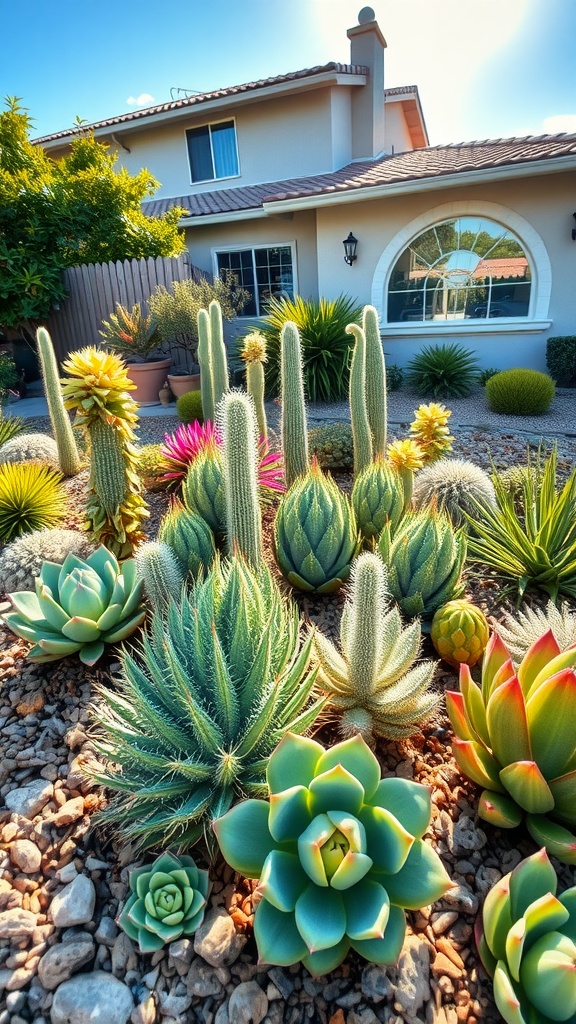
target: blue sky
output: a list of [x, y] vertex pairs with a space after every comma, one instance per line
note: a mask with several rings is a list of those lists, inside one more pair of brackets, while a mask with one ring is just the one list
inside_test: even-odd
[[[0, 0], [0, 28], [4, 43], [0, 63], [0, 96], [19, 95], [35, 120], [35, 136], [69, 128], [77, 115], [90, 122], [170, 99], [170, 88], [181, 87], [202, 92], [332, 61], [349, 61], [349, 46], [346, 29], [356, 24], [362, 0], [170, 0]], [[515, 135], [576, 130], [576, 0], [373, 0], [371, 5], [388, 44], [386, 55], [386, 86], [418, 84], [432, 144]]]

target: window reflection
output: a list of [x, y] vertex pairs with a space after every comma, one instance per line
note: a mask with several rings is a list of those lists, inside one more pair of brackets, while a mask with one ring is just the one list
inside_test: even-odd
[[388, 322], [501, 318], [528, 316], [531, 281], [530, 267], [522, 245], [507, 228], [485, 218], [461, 217], [433, 226], [415, 239], [403, 252], [393, 268], [388, 293]]

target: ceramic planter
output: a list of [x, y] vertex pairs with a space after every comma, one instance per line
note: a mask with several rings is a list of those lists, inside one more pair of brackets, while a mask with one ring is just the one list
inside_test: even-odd
[[160, 404], [159, 397], [159, 392], [165, 382], [167, 371], [173, 361], [169, 358], [139, 363], [128, 364], [128, 375], [136, 386], [136, 390], [132, 393], [132, 397], [142, 406], [151, 406]]
[[200, 373], [195, 374], [187, 374], [183, 375], [173, 374], [168, 374], [168, 382], [175, 398], [178, 398], [188, 392], [200, 389]]

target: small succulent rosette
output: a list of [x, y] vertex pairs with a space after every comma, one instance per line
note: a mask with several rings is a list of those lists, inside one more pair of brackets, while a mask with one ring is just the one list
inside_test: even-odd
[[557, 876], [544, 848], [521, 862], [492, 888], [486, 898], [482, 915], [476, 922], [476, 941], [484, 967], [493, 978], [495, 1003], [506, 1024], [551, 1024], [556, 1021], [571, 1024], [576, 1020], [576, 885], [556, 897]]
[[133, 941], [138, 942], [141, 953], [150, 953], [159, 950], [166, 944], [194, 933], [203, 920], [210, 886], [208, 872], [197, 867], [192, 857], [185, 855], [178, 857], [168, 852], [158, 857], [153, 863], [131, 871], [129, 881], [131, 893], [118, 919], [117, 923]]
[[381, 964], [395, 964], [405, 936], [405, 908], [417, 909], [439, 899], [452, 885], [437, 854], [421, 839], [431, 823], [430, 793], [425, 786], [398, 778], [381, 779], [379, 763], [359, 734], [326, 750], [316, 741], [288, 733], [271, 755], [266, 772], [271, 801], [252, 799], [236, 805], [213, 824], [221, 850], [228, 863], [247, 878], [258, 878], [261, 899], [255, 911], [254, 930], [261, 963], [288, 966], [300, 961], [316, 976], [337, 968], [351, 947], [368, 960]]

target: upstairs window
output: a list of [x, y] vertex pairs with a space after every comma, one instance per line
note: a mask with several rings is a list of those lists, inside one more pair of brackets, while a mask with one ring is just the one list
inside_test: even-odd
[[188, 151], [191, 174], [191, 179], [193, 183], [218, 179], [239, 175], [239, 168], [235, 124], [233, 120], [229, 120], [190, 129], [186, 133]]
[[388, 290], [388, 322], [456, 321], [527, 317], [529, 312], [531, 281], [531, 272], [527, 255], [515, 235], [503, 225], [484, 217], [463, 216], [436, 224], [417, 236], [403, 251], [393, 267]]
[[224, 270], [229, 270], [236, 276], [239, 286], [247, 290], [251, 298], [242, 311], [242, 316], [260, 317], [266, 314], [266, 304], [272, 295], [277, 298], [294, 298], [293, 254], [291, 245], [238, 249], [215, 252], [216, 264], [219, 275]]

